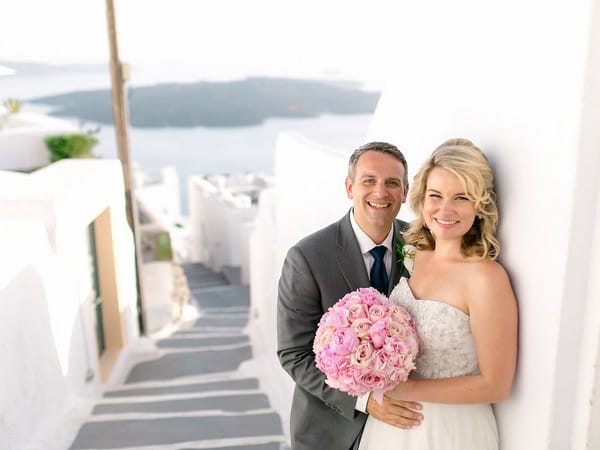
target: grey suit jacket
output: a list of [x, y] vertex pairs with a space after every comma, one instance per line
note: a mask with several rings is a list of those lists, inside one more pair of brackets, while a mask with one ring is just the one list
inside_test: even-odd
[[[347, 293], [370, 284], [358, 243], [351, 225], [349, 213], [339, 221], [303, 239], [289, 250], [284, 263], [279, 283], [277, 318], [278, 342], [278, 354], [281, 364], [296, 383], [293, 399], [290, 423], [292, 450], [347, 450], [357, 446], [367, 415], [355, 410], [356, 398], [325, 385], [325, 375], [316, 368], [312, 345], [318, 322], [325, 312]], [[409, 276], [404, 270], [401, 274], [394, 254], [390, 280], [390, 293], [402, 275]], [[393, 246], [401, 239], [400, 232], [406, 228], [406, 223], [395, 220]]]

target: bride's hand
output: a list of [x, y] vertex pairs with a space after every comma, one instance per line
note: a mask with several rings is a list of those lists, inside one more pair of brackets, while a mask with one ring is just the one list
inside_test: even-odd
[[379, 420], [393, 426], [401, 428], [408, 429], [419, 425], [423, 419], [423, 415], [418, 412], [423, 407], [418, 403], [392, 399], [385, 395], [381, 404], [376, 401], [372, 395], [369, 396], [367, 407], [367, 413]]

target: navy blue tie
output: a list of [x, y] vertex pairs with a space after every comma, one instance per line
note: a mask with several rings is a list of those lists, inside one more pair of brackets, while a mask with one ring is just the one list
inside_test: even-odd
[[389, 281], [384, 261], [384, 256], [387, 249], [385, 246], [376, 246], [368, 252], [374, 257], [374, 262], [370, 272], [370, 281], [372, 286], [385, 295], [387, 295], [388, 289]]

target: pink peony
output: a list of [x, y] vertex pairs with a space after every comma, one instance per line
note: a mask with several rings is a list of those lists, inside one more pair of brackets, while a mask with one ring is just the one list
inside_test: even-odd
[[340, 328], [333, 333], [333, 337], [330, 343], [330, 347], [333, 352], [339, 355], [346, 355], [354, 350], [359, 344], [359, 340], [355, 331], [351, 328]]
[[377, 322], [373, 323], [373, 324], [370, 328], [369, 332], [369, 336], [375, 348], [378, 349], [382, 347], [385, 341], [385, 338], [388, 334], [388, 323], [389, 321], [385, 319], [382, 319]]
[[339, 309], [331, 309], [323, 316], [322, 320], [324, 326], [338, 328], [342, 327], [346, 327], [349, 325], [347, 317], [348, 317], [348, 309]]
[[388, 355], [400, 355], [408, 353], [408, 349], [405, 342], [396, 336], [390, 336], [385, 338], [385, 342], [383, 346], [383, 351]]
[[380, 305], [384, 303], [379, 296], [384, 296], [380, 292], [373, 288], [360, 288], [358, 291], [361, 297], [362, 303], [370, 307], [371, 306], [376, 304]]

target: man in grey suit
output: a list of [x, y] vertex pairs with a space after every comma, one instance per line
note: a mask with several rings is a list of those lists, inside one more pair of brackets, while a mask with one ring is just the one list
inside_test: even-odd
[[[407, 428], [418, 425], [423, 416], [414, 410], [420, 409], [419, 403], [398, 401], [385, 397], [381, 406], [368, 394], [357, 399], [330, 387], [325, 382], [325, 375], [316, 368], [312, 345], [319, 320], [324, 313], [348, 292], [371, 285], [376, 277], [389, 284], [381, 289], [388, 295], [402, 275], [409, 276], [403, 266], [398, 263], [394, 251], [407, 224], [395, 219], [408, 191], [406, 159], [394, 145], [381, 142], [372, 142], [362, 146], [351, 155], [346, 182], [346, 191], [353, 204], [352, 209], [339, 221], [303, 239], [288, 251], [279, 282], [277, 324], [278, 330], [278, 356], [283, 367], [296, 382], [290, 421], [292, 450], [346, 450], [357, 448], [368, 413], [379, 419], [392, 425]], [[383, 262], [385, 266], [385, 273], [378, 277], [373, 270]], [[383, 261], [378, 251], [373, 249], [382, 245]]]

